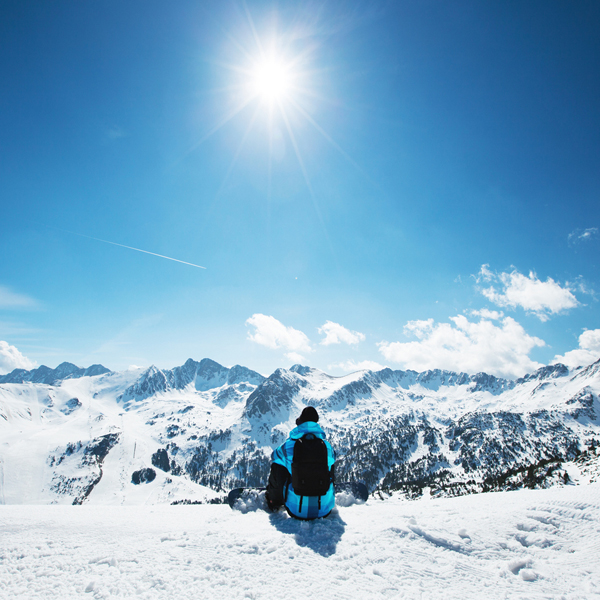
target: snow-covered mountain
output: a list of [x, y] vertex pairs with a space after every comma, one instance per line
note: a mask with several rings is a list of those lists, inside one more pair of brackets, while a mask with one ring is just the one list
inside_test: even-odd
[[64, 379], [78, 378], [99, 375], [111, 372], [101, 365], [97, 364], [91, 366], [86, 369], [78, 367], [72, 363], [64, 362], [54, 369], [43, 366], [29, 371], [22, 369], [15, 369], [10, 373], [0, 377], [0, 383], [23, 383], [27, 382], [48, 384], [53, 385], [59, 384]]
[[516, 381], [500, 379], [484, 373], [473, 375], [436, 370], [421, 373], [387, 369], [376, 372], [365, 370], [338, 378], [301, 365], [277, 370], [267, 378], [242, 366], [225, 367], [209, 359], [190, 361], [169, 371], [154, 367], [113, 372], [97, 364], [85, 370], [65, 362], [55, 369], [16, 370], [0, 378], [0, 503], [84, 503], [125, 504], [218, 501], [224, 490], [239, 485], [261, 485], [266, 481], [272, 449], [284, 440], [304, 405], [316, 406], [323, 426], [338, 453], [337, 472], [338, 479], [364, 479], [372, 492], [387, 493], [396, 490], [415, 498], [427, 487], [433, 495], [460, 495], [474, 492], [594, 481], [599, 478], [598, 449], [600, 442], [600, 361], [571, 371], [562, 364], [545, 367]]

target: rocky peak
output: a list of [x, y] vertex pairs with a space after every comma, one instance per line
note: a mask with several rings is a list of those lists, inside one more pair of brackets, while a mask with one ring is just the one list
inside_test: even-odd
[[260, 385], [266, 378], [260, 374], [245, 367], [238, 365], [234, 365], [229, 371], [227, 379], [227, 384], [232, 385], [243, 383], [249, 383], [253, 385]]
[[469, 378], [471, 383], [470, 388], [470, 392], [486, 391], [496, 395], [513, 388], [515, 384], [513, 381], [496, 377], [483, 372], [481, 372], [474, 375]]
[[309, 375], [312, 369], [310, 367], [299, 365], [301, 364], [295, 364], [289, 369], [290, 371], [298, 374], [304, 376]]
[[117, 398], [117, 401], [124, 400], [122, 401], [134, 400], [139, 401], [157, 393], [166, 391], [168, 388], [168, 382], [167, 378], [163, 372], [152, 364], [149, 368], [144, 371], [135, 383], [126, 389], [124, 393]]
[[293, 405], [293, 400], [300, 388], [307, 386], [307, 381], [293, 372], [278, 367], [274, 373], [261, 383], [247, 399], [243, 415], [250, 419], [259, 419], [268, 416], [275, 417], [280, 416], [284, 421], [289, 414], [289, 410]]
[[523, 377], [516, 380], [516, 384], [522, 384], [531, 381], [562, 377], [569, 375], [569, 368], [560, 363], [555, 364], [542, 367], [531, 374], [528, 374]]
[[111, 373], [109, 369], [100, 364], [93, 364], [84, 371], [84, 376], [90, 376], [90, 377], [104, 374]]

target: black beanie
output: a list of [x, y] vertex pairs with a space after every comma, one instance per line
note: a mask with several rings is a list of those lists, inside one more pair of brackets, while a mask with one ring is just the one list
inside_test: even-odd
[[296, 421], [296, 425], [298, 426], [304, 423], [309, 421], [318, 422], [319, 418], [318, 414], [315, 408], [311, 406], [307, 406], [309, 407], [304, 408], [300, 416]]

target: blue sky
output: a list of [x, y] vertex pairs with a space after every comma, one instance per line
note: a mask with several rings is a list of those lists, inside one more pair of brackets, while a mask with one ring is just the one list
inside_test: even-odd
[[[339, 375], [363, 366], [424, 369], [437, 367], [515, 377], [560, 358], [573, 366], [600, 358], [600, 233], [600, 5], [596, 2], [221, 2], [157, 1], [51, 2], [22, 0], [0, 6], [0, 370], [69, 361], [84, 366], [99, 362], [115, 370], [132, 365], [170, 367], [207, 356], [225, 365], [241, 364], [265, 373], [300, 362]], [[136, 251], [132, 247], [204, 267], [199, 268]]]

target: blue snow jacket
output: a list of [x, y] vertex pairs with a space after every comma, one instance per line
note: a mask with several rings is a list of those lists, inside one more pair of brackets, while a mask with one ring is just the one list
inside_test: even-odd
[[311, 433], [324, 440], [327, 447], [328, 468], [331, 469], [335, 461], [335, 455], [332, 447], [325, 438], [325, 434], [317, 423], [309, 421], [299, 425], [291, 431], [287, 440], [273, 452], [272, 460], [286, 468], [290, 474], [290, 479], [283, 489], [286, 509], [292, 516], [302, 519], [312, 519], [328, 515], [335, 506], [334, 486], [332, 482], [326, 495], [320, 497], [320, 508], [319, 505], [319, 497], [307, 496], [300, 497], [294, 491], [291, 479], [294, 446], [297, 440], [307, 433]]

